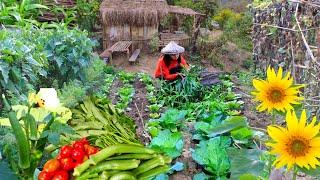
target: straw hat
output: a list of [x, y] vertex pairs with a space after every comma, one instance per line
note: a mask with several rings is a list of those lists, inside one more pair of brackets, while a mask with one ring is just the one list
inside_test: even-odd
[[185, 51], [184, 47], [180, 46], [176, 43], [173, 41], [172, 41], [164, 47], [161, 51], [161, 53], [166, 54], [179, 54], [184, 52]]

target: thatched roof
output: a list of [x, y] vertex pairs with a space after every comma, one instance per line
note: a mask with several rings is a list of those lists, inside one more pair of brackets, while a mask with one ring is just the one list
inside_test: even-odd
[[138, 26], [151, 25], [155, 25], [159, 24], [160, 19], [167, 15], [169, 13], [187, 15], [194, 15], [199, 14], [191, 9], [174, 6], [169, 6], [165, 0], [104, 0], [100, 6], [100, 13], [102, 17], [103, 23], [109, 25], [121, 25], [125, 24]]

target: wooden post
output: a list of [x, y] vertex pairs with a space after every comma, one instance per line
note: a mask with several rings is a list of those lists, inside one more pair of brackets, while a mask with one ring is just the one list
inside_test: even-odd
[[317, 56], [317, 60], [320, 61], [320, 29], [318, 29], [317, 34], [317, 45], [318, 51]]
[[197, 49], [196, 44], [198, 36], [200, 31], [201, 19], [202, 19], [201, 15], [194, 15], [193, 31], [193, 33], [191, 39], [191, 52], [194, 53], [195, 53]]

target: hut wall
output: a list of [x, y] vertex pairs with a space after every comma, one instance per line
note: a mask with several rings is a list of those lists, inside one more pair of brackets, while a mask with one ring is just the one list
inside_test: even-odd
[[158, 26], [148, 26], [140, 27], [125, 25], [121, 25], [123, 26], [118, 26], [104, 27], [103, 32], [104, 38], [103, 45], [104, 49], [106, 49], [110, 47], [115, 43], [118, 41], [127, 40], [129, 40], [133, 42], [133, 50], [137, 49], [138, 48], [142, 50], [143, 51], [147, 52], [151, 49], [149, 44], [151, 40], [153, 35], [158, 32]]

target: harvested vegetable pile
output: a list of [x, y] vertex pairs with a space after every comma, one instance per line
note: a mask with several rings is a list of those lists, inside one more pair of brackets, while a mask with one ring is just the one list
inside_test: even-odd
[[82, 164], [76, 167], [73, 174], [77, 180], [85, 180], [91, 178], [97, 178], [115, 180], [136, 180], [134, 179], [144, 180], [149, 179], [159, 174], [167, 172], [171, 168], [167, 165], [172, 162], [170, 157], [164, 156], [157, 154], [154, 150], [140, 146], [124, 144], [110, 146], [104, 149], [93, 155], [86, 161]]
[[70, 123], [71, 125], [79, 136], [80, 137], [87, 137], [90, 142], [93, 142], [94, 145], [103, 148], [113, 145], [118, 144], [129, 144], [140, 145], [140, 144], [136, 137], [135, 132], [135, 125], [133, 121], [128, 117], [123, 114], [120, 114], [112, 105], [105, 101], [100, 99], [96, 99], [92, 97], [87, 97], [77, 108], [72, 110], [73, 114], [73, 118]]

